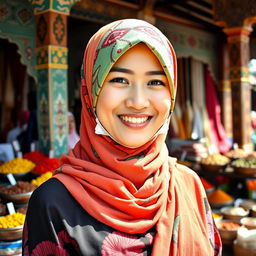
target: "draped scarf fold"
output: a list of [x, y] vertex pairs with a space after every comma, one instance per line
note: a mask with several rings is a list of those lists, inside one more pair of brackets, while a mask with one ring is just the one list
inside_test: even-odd
[[[96, 119], [95, 108], [100, 90], [105, 78], [115, 61], [126, 51], [138, 43], [145, 43], [158, 58], [168, 78], [172, 100], [172, 109], [173, 109], [176, 90], [176, 58], [172, 46], [166, 38], [158, 29], [144, 21], [132, 19], [128, 19], [110, 23], [98, 31], [90, 40], [85, 51], [82, 69], [82, 80], [81, 93], [82, 107], [80, 133], [80, 140], [68, 156], [62, 156], [61, 160], [62, 168], [53, 176], [63, 183], [72, 195], [89, 214], [101, 222], [115, 229], [129, 234], [144, 233], [152, 227], [156, 228], [152, 255], [177, 255], [177, 244], [171, 247], [173, 230], [177, 229], [175, 222], [177, 212], [180, 208], [177, 198], [177, 192], [175, 192], [176, 160], [168, 157], [168, 151], [165, 144], [166, 134], [159, 134], [140, 148], [131, 149], [118, 144], [109, 137], [95, 134]], [[205, 245], [203, 251], [210, 248]], [[203, 219], [205, 225], [207, 226], [206, 219]], [[188, 244], [187, 248], [192, 249]]]

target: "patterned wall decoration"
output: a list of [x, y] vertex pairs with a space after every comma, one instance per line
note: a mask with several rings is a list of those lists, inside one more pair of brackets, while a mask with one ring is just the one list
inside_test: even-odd
[[[37, 48], [37, 68], [40, 73], [39, 80], [39, 107], [40, 131], [44, 139], [40, 145], [44, 152], [53, 149], [55, 157], [59, 157], [62, 153], [67, 153], [67, 67], [68, 69], [67, 60], [67, 56], [68, 48], [49, 45], [48, 46]], [[48, 118], [48, 122], [46, 122], [45, 114]]]
[[36, 21], [37, 25], [37, 40], [40, 41], [36, 44], [39, 45], [43, 45], [46, 40], [46, 36], [48, 31], [48, 25], [44, 15], [39, 15], [36, 17], [37, 23]]
[[67, 64], [68, 58], [68, 50], [66, 47], [62, 47], [49, 45], [48, 46], [42, 47], [36, 49], [37, 57], [37, 69], [43, 69], [48, 67], [51, 68], [56, 68], [67, 69], [68, 67], [68, 62]]
[[35, 14], [36, 13], [40, 13], [50, 10], [61, 13], [69, 14], [70, 9], [73, 4], [80, 0], [29, 0], [29, 2], [33, 5]]
[[33, 9], [31, 4], [26, 0], [14, 0], [10, 1], [6, 0], [0, 0], [0, 38], [8, 39], [10, 42], [14, 43], [18, 46], [19, 52], [21, 56], [21, 62], [27, 67], [27, 71], [37, 82], [37, 75], [35, 67], [36, 61], [35, 51], [36, 47], [35, 39], [36, 35], [36, 29], [35, 18], [33, 14]]
[[239, 81], [244, 82], [248, 82], [249, 84], [250, 80], [249, 75], [250, 75], [249, 68], [247, 67], [231, 67], [230, 70], [230, 81], [233, 82]]
[[217, 39], [215, 35], [210, 33], [199, 30], [194, 28], [190, 28], [179, 24], [170, 23], [162, 20], [157, 20], [156, 26], [166, 35], [172, 44], [175, 50], [177, 57], [192, 57], [209, 65], [209, 68], [214, 78], [217, 79], [218, 75], [217, 68], [217, 53], [216, 55], [217, 47]]
[[66, 29], [67, 25], [67, 17], [66, 15], [62, 15], [54, 12], [47, 12], [40, 14], [36, 15], [37, 33], [37, 47], [43, 46], [46, 45], [57, 45], [66, 46], [67, 42], [67, 33]]
[[39, 133], [39, 139], [40, 137], [39, 143], [39, 147], [41, 151], [48, 155], [51, 144], [50, 141], [50, 132], [49, 128], [50, 124], [49, 117], [49, 107], [48, 86], [48, 70], [46, 69], [40, 69], [42, 70], [38, 70], [38, 77], [40, 82], [40, 86], [38, 88], [38, 113], [39, 117], [38, 121]]
[[59, 157], [62, 153], [67, 153], [67, 137], [68, 129], [67, 122], [68, 124], [67, 115], [67, 83], [66, 85], [67, 77], [67, 69], [51, 69], [52, 78], [52, 82], [51, 91], [52, 96], [51, 96], [54, 101], [52, 101], [52, 114], [53, 112], [52, 127], [53, 127], [51, 136], [53, 139], [53, 144], [55, 156]]
[[243, 27], [239, 27], [241, 28], [228, 28], [224, 30], [228, 37], [229, 58], [230, 72], [229, 76], [231, 82], [234, 81], [238, 81], [249, 82], [249, 57], [250, 53], [249, 44], [249, 35], [251, 31], [251, 30], [246, 29]]
[[58, 43], [58, 45], [61, 45], [64, 41], [64, 37], [66, 37], [66, 25], [64, 19], [65, 16], [57, 15], [54, 21], [53, 22], [53, 32], [55, 39]]

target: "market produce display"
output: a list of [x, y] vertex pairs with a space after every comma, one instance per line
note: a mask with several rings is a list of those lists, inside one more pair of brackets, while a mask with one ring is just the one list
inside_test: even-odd
[[59, 160], [56, 158], [45, 158], [40, 164], [36, 165], [36, 166], [33, 171], [33, 173], [40, 174], [42, 174], [48, 172], [52, 172], [59, 168], [60, 164], [59, 166]]
[[4, 174], [13, 173], [26, 173], [32, 171], [35, 166], [35, 164], [29, 160], [20, 158], [16, 158], [14, 159], [9, 161], [1, 165], [0, 166], [0, 173]]
[[39, 186], [50, 178], [52, 177], [52, 172], [47, 172], [43, 174], [37, 178], [32, 180], [31, 183], [33, 185], [38, 187]]
[[239, 223], [231, 221], [226, 221], [228, 222], [222, 222], [218, 225], [218, 229], [227, 230], [233, 230], [231, 231], [235, 230], [239, 230], [238, 229], [241, 225]]
[[211, 193], [207, 195], [209, 203], [213, 206], [211, 207], [217, 207], [217, 208], [221, 207], [225, 205], [227, 205], [233, 202], [234, 198], [223, 191], [219, 189], [216, 190]]
[[7, 194], [20, 194], [30, 192], [32, 191], [37, 187], [35, 186], [29, 182], [21, 181], [19, 181], [15, 184], [17, 185], [9, 186], [4, 186], [0, 187], [0, 193]]
[[230, 161], [231, 160], [227, 157], [218, 153], [213, 153], [215, 154], [212, 154], [206, 157], [207, 158], [202, 158], [201, 160], [201, 164], [208, 165], [225, 165], [229, 163]]
[[250, 158], [246, 158], [244, 159], [238, 159], [232, 162], [232, 166], [235, 167], [250, 168], [256, 168], [256, 159]]
[[38, 151], [34, 151], [27, 153], [23, 155], [23, 158], [31, 161], [37, 164], [43, 162], [47, 157], [45, 155]]
[[24, 225], [25, 219], [25, 215], [21, 213], [15, 212], [17, 213], [15, 213], [1, 217], [0, 220], [0, 228], [10, 228], [17, 227], [23, 225]]
[[243, 149], [238, 148], [233, 150], [232, 150], [226, 153], [225, 154], [226, 157], [233, 159], [243, 158], [248, 156], [248, 152], [247, 152]]

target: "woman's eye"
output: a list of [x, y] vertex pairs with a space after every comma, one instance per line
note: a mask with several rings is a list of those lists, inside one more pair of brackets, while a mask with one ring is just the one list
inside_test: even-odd
[[124, 78], [118, 77], [116, 78], [114, 78], [110, 80], [111, 83], [115, 83], [128, 84], [128, 80]]
[[165, 86], [165, 83], [163, 81], [159, 80], [153, 80], [149, 81], [148, 85], [157, 86]]

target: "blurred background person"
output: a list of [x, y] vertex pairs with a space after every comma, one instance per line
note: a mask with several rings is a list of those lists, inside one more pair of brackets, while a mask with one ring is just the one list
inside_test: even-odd
[[30, 115], [30, 111], [26, 110], [24, 110], [20, 112], [18, 116], [17, 126], [10, 130], [7, 135], [7, 140], [6, 138], [7, 143], [11, 143], [15, 140], [16, 140], [19, 135], [24, 131], [27, 129], [28, 122]]
[[68, 149], [73, 149], [75, 145], [80, 139], [79, 135], [77, 133], [76, 129], [76, 125], [75, 121], [74, 116], [71, 112], [68, 112]]

